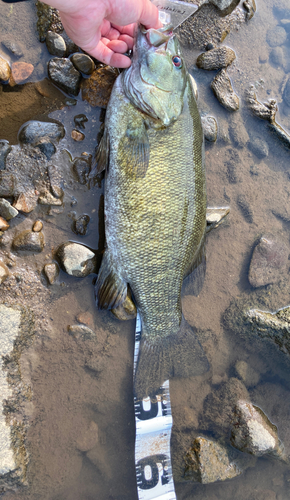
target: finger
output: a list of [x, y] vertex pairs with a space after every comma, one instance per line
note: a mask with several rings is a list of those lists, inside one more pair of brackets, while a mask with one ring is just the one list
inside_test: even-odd
[[134, 37], [136, 27], [136, 23], [134, 23], [124, 26], [112, 24], [112, 27], [116, 29], [122, 34], [126, 34], [132, 37]]
[[[89, 53], [98, 60], [108, 65], [120, 68], [126, 68], [130, 66], [131, 62], [130, 58], [119, 53], [116, 53], [112, 50], [106, 45], [107, 41], [102, 39], [96, 48]], [[107, 42], [110, 43], [110, 41]]]
[[120, 35], [119, 40], [121, 40], [125, 42], [127, 44], [128, 48], [128, 49], [132, 49], [134, 44], [134, 40], [131, 36], [127, 35], [123, 34], [125, 35]]
[[[124, 41], [120, 40], [108, 40], [108, 43], [105, 42], [105, 45], [114, 52], [118, 53], [122, 53], [120, 54], [127, 52], [128, 48], [128, 46]], [[102, 39], [101, 41], [103, 41]]]
[[139, 18], [139, 22], [145, 26], [147, 28], [157, 28], [162, 26], [162, 25], [159, 20], [159, 13], [157, 8], [150, 0], [146, 0], [143, 4], [143, 9], [141, 14]]
[[119, 30], [116, 29], [112, 27], [111, 26], [109, 22], [108, 25], [104, 25], [104, 27], [102, 27], [101, 32], [102, 36], [111, 40], [115, 40], [119, 38], [120, 34]]

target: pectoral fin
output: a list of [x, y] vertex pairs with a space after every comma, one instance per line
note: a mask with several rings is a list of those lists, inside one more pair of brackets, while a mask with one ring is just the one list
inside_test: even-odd
[[89, 176], [90, 184], [95, 185], [97, 176], [103, 171], [107, 169], [109, 165], [109, 156], [110, 150], [109, 135], [107, 130], [105, 126], [104, 132], [97, 149], [94, 160], [93, 167], [91, 171]]
[[124, 302], [126, 298], [127, 294], [127, 283], [121, 278], [116, 270], [112, 259], [108, 250], [106, 250], [103, 257], [97, 281], [95, 287], [96, 304], [98, 305], [99, 309], [109, 309], [116, 308]]
[[146, 128], [143, 119], [142, 119], [129, 122], [126, 132], [119, 145], [118, 155], [127, 173], [134, 178], [143, 178], [146, 174], [149, 164], [149, 140]]

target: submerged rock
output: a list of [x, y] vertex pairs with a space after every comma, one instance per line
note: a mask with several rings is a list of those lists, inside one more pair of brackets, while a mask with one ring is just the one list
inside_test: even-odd
[[59, 270], [58, 265], [54, 262], [50, 263], [45, 265], [43, 270], [46, 277], [48, 281], [51, 285], [55, 283], [57, 278], [59, 274]]
[[35, 143], [35, 147], [39, 149], [45, 155], [48, 160], [50, 160], [52, 156], [56, 153], [56, 148], [54, 144], [49, 140], [49, 138], [44, 137], [40, 139], [39, 142]]
[[70, 334], [77, 338], [89, 339], [93, 339], [97, 337], [95, 333], [92, 329], [87, 326], [83, 324], [78, 324], [80, 325], [70, 325], [68, 326], [68, 330]]
[[0, 82], [6, 82], [9, 80], [11, 73], [11, 69], [9, 63], [4, 58], [0, 57]]
[[271, 234], [267, 233], [261, 237], [253, 252], [248, 276], [250, 284], [254, 287], [258, 287], [277, 282], [283, 278], [287, 272], [288, 264], [288, 257], [289, 251], [287, 245], [278, 238]]
[[4, 47], [16, 57], [19, 58], [23, 56], [23, 54], [22, 47], [16, 42], [12, 40], [2, 40], [2, 42], [1, 42]]
[[85, 139], [85, 135], [81, 132], [75, 129], [73, 129], [71, 133], [71, 135], [72, 139], [76, 141], [77, 142], [79, 142]]
[[79, 183], [83, 185], [87, 183], [89, 178], [89, 174], [91, 170], [91, 155], [87, 158], [83, 157], [79, 157], [74, 160], [73, 165], [73, 170]]
[[283, 95], [283, 101], [284, 101], [286, 105], [290, 107], [290, 76], [289, 76], [286, 82], [286, 84], [284, 88]]
[[31, 190], [26, 193], [21, 193], [17, 198], [13, 204], [13, 207], [19, 211], [25, 213], [29, 213], [31, 212], [36, 208], [37, 204], [37, 195], [35, 195], [35, 192]]
[[101, 107], [106, 108], [111, 94], [112, 89], [119, 72], [115, 69], [109, 66], [97, 68], [88, 79], [83, 80], [82, 85], [82, 99], [87, 101], [90, 105], [94, 107], [98, 106]]
[[62, 200], [53, 196], [47, 189], [46, 191], [39, 196], [38, 201], [41, 205], [46, 205], [61, 206], [62, 204]]
[[257, 385], [260, 379], [260, 377], [259, 373], [254, 370], [248, 363], [243, 360], [240, 360], [236, 362], [235, 366], [235, 370], [237, 374], [238, 377], [242, 380], [246, 387], [250, 387], [255, 386]]
[[16, 62], [12, 64], [12, 77], [13, 81], [17, 84], [19, 84], [23, 82], [28, 79], [31, 74], [32, 74], [34, 70], [34, 66], [32, 64], [24, 62]]
[[277, 47], [282, 45], [286, 42], [287, 38], [287, 33], [285, 29], [281, 26], [277, 26], [267, 31], [266, 38], [268, 45], [273, 48], [273, 47]]
[[80, 128], [85, 129], [85, 123], [88, 122], [88, 118], [84, 114], [81, 114], [74, 116], [74, 120], [75, 126]]
[[32, 231], [36, 232], [40, 232], [43, 228], [43, 224], [42, 221], [38, 220], [33, 224]]
[[9, 142], [5, 140], [0, 140], [0, 170], [4, 170], [6, 167], [6, 158], [12, 148], [9, 144]]
[[66, 53], [66, 45], [64, 40], [62, 36], [61, 35], [51, 31], [48, 31], [47, 35], [46, 36], [46, 44], [47, 48], [51, 55], [54, 55], [58, 57], [64, 57]]
[[98, 425], [93, 421], [91, 421], [88, 426], [87, 428], [79, 430], [79, 434], [77, 438], [76, 439], [76, 446], [78, 450], [82, 452], [86, 452], [92, 449], [97, 445], [99, 438], [98, 436], [99, 432]]
[[225, 68], [231, 64], [235, 60], [236, 56], [234, 51], [228, 47], [223, 46], [221, 47], [215, 48], [199, 55], [196, 63], [197, 67], [206, 70], [217, 70]]
[[53, 82], [56, 85], [60, 88], [65, 92], [72, 95], [77, 96], [80, 90], [81, 74], [76, 69], [70, 59], [64, 58], [52, 58], [48, 64], [48, 73], [49, 77]]
[[219, 72], [211, 83], [211, 87], [215, 95], [219, 101], [227, 110], [231, 111], [235, 111], [239, 109], [239, 98], [235, 93], [232, 87], [231, 80], [224, 69]]
[[94, 62], [89, 55], [81, 53], [76, 53], [72, 55], [71, 60], [77, 70], [87, 75], [89, 75], [93, 73], [95, 66]]
[[237, 198], [237, 205], [239, 208], [245, 220], [249, 223], [253, 223], [253, 213], [252, 209], [248, 200], [244, 194], [240, 194]]
[[70, 275], [78, 277], [84, 277], [96, 271], [97, 260], [94, 252], [85, 246], [80, 244], [71, 242], [67, 242], [59, 247], [57, 254], [60, 264], [63, 270]]
[[38, 21], [37, 22], [37, 29], [39, 36], [39, 40], [43, 43], [45, 41], [47, 33], [49, 30], [57, 33], [61, 33], [64, 29], [57, 9], [53, 8], [48, 5], [41, 2], [37, 0], [36, 4], [37, 10]]
[[247, 131], [243, 120], [240, 113], [234, 113], [230, 115], [230, 120], [229, 132], [230, 138], [235, 146], [239, 148], [241, 148], [245, 147], [249, 140], [249, 136]]
[[269, 148], [267, 142], [263, 139], [258, 137], [254, 137], [249, 141], [248, 146], [251, 151], [259, 158], [261, 159], [267, 157], [269, 153]]
[[220, 225], [223, 221], [226, 216], [230, 213], [230, 207], [207, 207], [206, 212], [206, 219], [207, 227], [206, 231], [208, 232], [213, 229], [214, 229]]
[[42, 232], [34, 232], [30, 230], [24, 230], [16, 235], [16, 236], [13, 240], [12, 245], [15, 250], [22, 251], [27, 251], [35, 253], [38, 253], [43, 251], [45, 243], [44, 236]]
[[3, 171], [0, 170], [0, 197], [10, 197], [14, 196], [15, 192], [15, 179], [14, 175], [9, 172]]
[[6, 199], [2, 198], [0, 198], [0, 216], [4, 218], [4, 219], [8, 221], [18, 215], [18, 210], [13, 207]]
[[114, 316], [123, 321], [126, 320], [134, 319], [136, 317], [137, 313], [137, 309], [130, 296], [127, 295], [124, 302], [119, 306], [115, 308], [114, 307], [111, 311], [114, 315]]
[[206, 140], [210, 142], [215, 142], [217, 138], [217, 134], [218, 130], [217, 122], [215, 118], [207, 115], [208, 116], [201, 116], [201, 120], [202, 124], [203, 132]]
[[87, 228], [90, 221], [90, 217], [88, 215], [84, 214], [76, 219], [73, 226], [75, 233], [81, 235], [86, 235], [87, 231]]
[[235, 414], [231, 431], [231, 444], [240, 451], [248, 453], [258, 457], [265, 455], [270, 455], [276, 458], [284, 458], [284, 449], [278, 437], [277, 428], [276, 426], [272, 424], [264, 413], [259, 407], [245, 401], [239, 400], [235, 408]]
[[57, 142], [65, 136], [65, 130], [62, 124], [50, 122], [44, 122], [32, 120], [23, 126], [20, 130], [18, 140], [23, 144], [30, 144], [34, 145], [40, 142], [41, 139], [46, 138], [54, 142]]

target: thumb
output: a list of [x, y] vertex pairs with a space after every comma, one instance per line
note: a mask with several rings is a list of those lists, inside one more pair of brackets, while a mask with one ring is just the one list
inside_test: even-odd
[[159, 15], [157, 7], [149, 0], [144, 0], [143, 5], [142, 11], [140, 17], [138, 21], [142, 24], [147, 28], [157, 28], [161, 26], [158, 15]]

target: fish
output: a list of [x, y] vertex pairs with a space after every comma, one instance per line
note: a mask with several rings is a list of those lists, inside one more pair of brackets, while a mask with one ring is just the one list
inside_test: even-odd
[[195, 291], [202, 286], [205, 270], [206, 192], [204, 160], [204, 136], [191, 78], [186, 67], [179, 42], [170, 25], [157, 29], [147, 29], [139, 24], [135, 38], [131, 66], [120, 74], [115, 82], [107, 108], [103, 135], [96, 153], [96, 165], [91, 177], [105, 170], [105, 233], [106, 245], [95, 287], [96, 304], [101, 309], [115, 309], [127, 301], [135, 303], [141, 318], [142, 332], [134, 384], [135, 397], [139, 399], [157, 394], [162, 384], [169, 378], [200, 375], [208, 371], [209, 363], [195, 332], [186, 321], [182, 313], [181, 302], [182, 287], [192, 284]]

